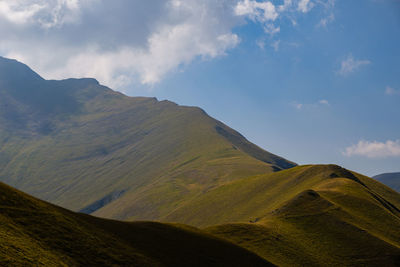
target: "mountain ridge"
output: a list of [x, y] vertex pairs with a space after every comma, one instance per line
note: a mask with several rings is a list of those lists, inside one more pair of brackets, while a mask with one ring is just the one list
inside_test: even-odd
[[[101, 85], [94, 79], [69, 79], [58, 81], [46, 81], [28, 67], [16, 61], [1, 59], [0, 63], [4, 82], [0, 82], [0, 161], [0, 180], [40, 198], [76, 211], [85, 210], [101, 213], [104, 217], [122, 219], [134, 216], [142, 220], [156, 220], [165, 216], [183, 202], [190, 201], [198, 195], [216, 185], [252, 175], [276, 171], [292, 167], [296, 164], [270, 153], [251, 143], [240, 134], [219, 121], [212, 118], [201, 108], [181, 106], [169, 101], [159, 101], [155, 98], [129, 97]], [[111, 213], [104, 212], [104, 207], [116, 202], [120, 208], [117, 214], [114, 208]], [[24, 77], [19, 77], [13, 70], [19, 66]], [[100, 201], [110, 195], [119, 197], [108, 199], [112, 202]], [[163, 198], [154, 200], [156, 195]]]
[[[206, 265], [233, 261], [241, 266], [251, 262], [284, 266], [399, 266], [400, 259], [400, 194], [375, 180], [333, 164], [300, 166], [268, 152], [253, 144], [236, 131], [209, 116], [201, 108], [180, 106], [170, 101], [159, 101], [155, 98], [129, 97], [105, 87], [90, 79], [70, 79], [59, 81], [46, 81], [37, 76], [26, 66], [19, 66], [33, 81], [15, 78], [15, 72], [8, 76], [2, 73], [0, 84], [0, 180], [69, 209], [86, 212], [96, 216], [135, 222], [108, 220], [70, 211], [33, 198], [0, 183], [0, 221], [0, 233], [2, 240], [0, 254], [7, 262], [21, 261], [20, 250], [30, 262], [37, 260], [45, 265], [60, 263], [67, 265], [87, 264], [86, 260], [101, 264], [128, 262], [139, 265], [193, 265], [196, 258]], [[237, 251], [239, 259], [228, 257]], [[164, 223], [146, 222], [142, 220], [162, 221]], [[182, 249], [189, 258], [182, 258]], [[38, 258], [36, 250], [45, 258]]]
[[[364, 176], [357, 173], [348, 171], [336, 165], [305, 165], [276, 173], [261, 175], [248, 184], [241, 183], [239, 187], [244, 192], [248, 192], [248, 188], [261, 191], [252, 199], [247, 198], [247, 193], [243, 196], [250, 203], [262, 205], [263, 209], [253, 213], [253, 217], [249, 222], [225, 223], [205, 227], [205, 230], [213, 234], [227, 239], [252, 251], [279, 266], [319, 266], [323, 265], [334, 266], [374, 266], [378, 265], [391, 266], [398, 266], [400, 262], [400, 210], [400, 195], [394, 191], [370, 178]], [[286, 181], [280, 182], [280, 175], [286, 177]], [[263, 195], [267, 198], [262, 203], [259, 197]], [[238, 212], [243, 210], [239, 207]]]

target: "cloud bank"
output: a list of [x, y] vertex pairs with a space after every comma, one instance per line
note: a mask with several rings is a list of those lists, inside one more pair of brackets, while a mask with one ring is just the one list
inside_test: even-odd
[[357, 144], [347, 147], [343, 153], [344, 155], [349, 157], [354, 156], [361, 156], [371, 158], [400, 157], [400, 140], [393, 141], [389, 140], [385, 142], [371, 141], [373, 142], [360, 140]]
[[280, 31], [279, 19], [287, 14], [306, 13], [319, 3], [325, 1], [301, 0], [285, 0], [279, 5], [269, 1], [239, 0], [154, 0], [150, 1], [126, 0], [0, 0], [0, 31], [2, 38], [0, 45], [0, 55], [17, 59], [29, 65], [46, 78], [59, 79], [70, 77], [94, 77], [104, 84], [117, 89], [134, 82], [151, 85], [160, 82], [167, 74], [178, 70], [196, 60], [208, 60], [225, 55], [239, 44], [241, 39], [233, 30], [249, 20], [262, 25], [266, 33], [273, 35]]

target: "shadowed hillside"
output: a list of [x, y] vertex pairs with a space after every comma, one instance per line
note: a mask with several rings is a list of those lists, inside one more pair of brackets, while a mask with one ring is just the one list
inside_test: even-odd
[[154, 98], [128, 97], [100, 85], [94, 79], [71, 79], [59, 81], [46, 81], [26, 66], [16, 61], [0, 58], [0, 180], [40, 198], [76, 211], [83, 211], [111, 218], [126, 219], [161, 219], [215, 186], [252, 175], [272, 172], [296, 166], [295, 164], [261, 149], [248, 141], [240, 134], [212, 118], [199, 108], [179, 106], [169, 101], [158, 101]]
[[231, 266], [273, 266], [254, 254], [230, 243], [212, 236], [192, 227], [146, 222], [127, 223], [96, 218], [88, 215], [74, 213], [36, 199], [0, 183], [0, 266], [97, 266]]

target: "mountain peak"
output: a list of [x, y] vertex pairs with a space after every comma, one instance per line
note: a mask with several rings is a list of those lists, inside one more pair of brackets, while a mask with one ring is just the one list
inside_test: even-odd
[[44, 79], [30, 68], [26, 65], [14, 59], [5, 58], [0, 56], [0, 85], [10, 84], [20, 84], [24, 82], [32, 82], [43, 81]]
[[[166, 100], [158, 102], [155, 98], [129, 97], [102, 86], [94, 79], [43, 80], [25, 65], [13, 60], [3, 59], [0, 77], [0, 136], [13, 136], [13, 140], [6, 139], [0, 149], [0, 155], [6, 155], [0, 162], [0, 178], [12, 185], [42, 198], [75, 210], [89, 210], [105, 217], [115, 218], [162, 219], [177, 208], [169, 198], [184, 202], [216, 185], [259, 174], [279, 171], [296, 165], [253, 144], [240, 134], [221, 122], [209, 116], [201, 108], [182, 106]], [[155, 205], [145, 210], [141, 209], [153, 202], [153, 196], [156, 192], [161, 203], [171, 203], [160, 209]], [[17, 157], [23, 160], [26, 167], [16, 171], [12, 161]], [[131, 201], [143, 187], [154, 183], [158, 184], [142, 192], [139, 200]], [[169, 186], [176, 183], [176, 187]]]

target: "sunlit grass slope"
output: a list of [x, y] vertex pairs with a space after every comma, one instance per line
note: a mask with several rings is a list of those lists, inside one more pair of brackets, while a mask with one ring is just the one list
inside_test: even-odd
[[295, 166], [295, 164], [261, 149], [248, 141], [237, 132], [209, 116], [200, 108], [180, 106], [168, 101], [158, 101], [154, 98], [128, 97], [100, 85], [94, 79], [71, 79], [60, 81], [46, 81], [26, 66], [16, 61], [0, 58], [0, 180], [40, 198], [76, 211], [80, 210], [105, 217], [123, 219], [163, 219], [184, 204], [215, 187], [242, 178], [257, 174], [268, 173]]
[[77, 214], [36, 199], [5, 185], [0, 182], [0, 266], [273, 266], [266, 261], [252, 253], [231, 243], [212, 236], [195, 228], [179, 225], [171, 225], [152, 222], [141, 222], [129, 223], [102, 219], [83, 214]]
[[[400, 194], [381, 184], [372, 179], [333, 165], [298, 166], [275, 174], [270, 174], [253, 177], [246, 183], [241, 181], [233, 182], [231, 186], [222, 190], [240, 196], [235, 198], [238, 204], [234, 213], [238, 214], [236, 220], [244, 223], [230, 223], [206, 228], [209, 232], [232, 241], [255, 252], [275, 264], [282, 266], [398, 266], [400, 262]], [[245, 222], [244, 214], [253, 223]], [[216, 204], [215, 210], [223, 207]], [[223, 201], [227, 207], [231, 207], [227, 202]], [[244, 195], [238, 193], [240, 188]]]

